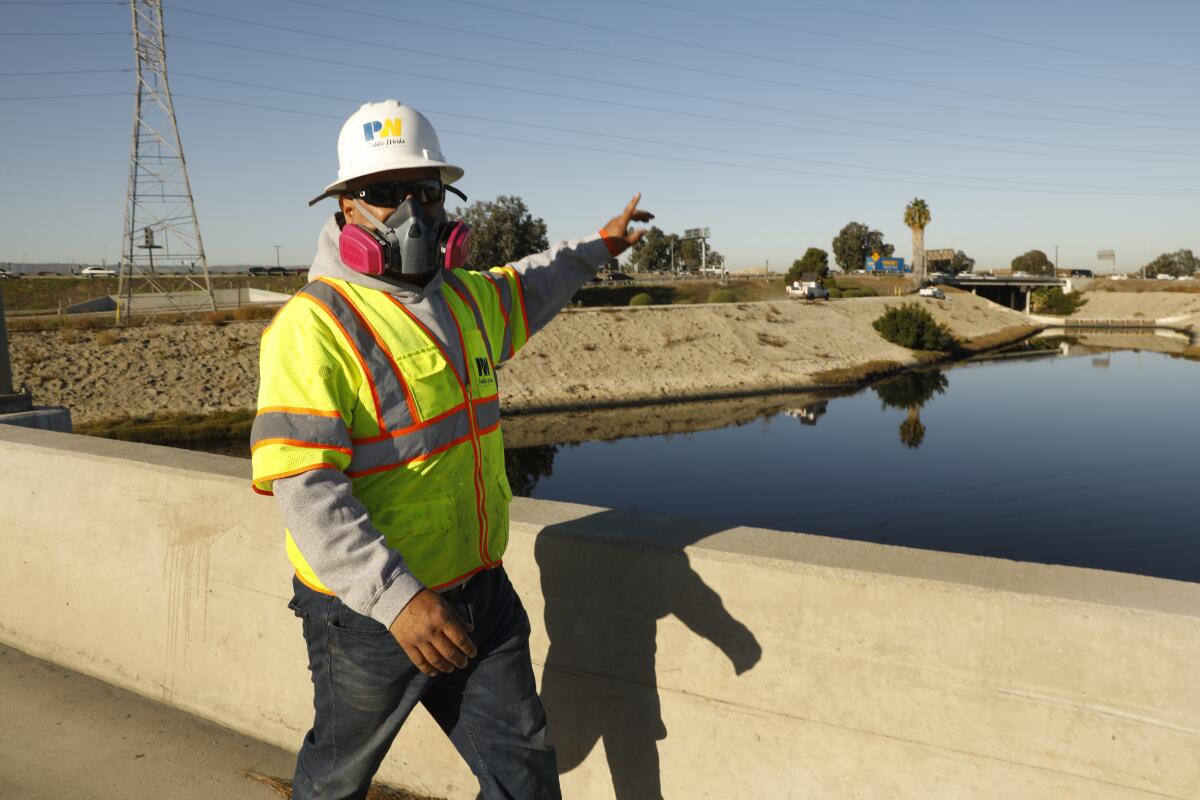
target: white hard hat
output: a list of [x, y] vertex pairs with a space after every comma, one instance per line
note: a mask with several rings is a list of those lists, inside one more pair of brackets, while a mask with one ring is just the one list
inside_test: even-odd
[[465, 170], [445, 162], [434, 127], [427, 118], [414, 109], [390, 98], [381, 102], [363, 104], [343, 125], [338, 140], [339, 171], [337, 180], [327, 186], [323, 193], [310, 201], [309, 206], [324, 198], [344, 191], [348, 181], [370, 174], [396, 169], [427, 167], [439, 168], [443, 183], [450, 184], [462, 177]]

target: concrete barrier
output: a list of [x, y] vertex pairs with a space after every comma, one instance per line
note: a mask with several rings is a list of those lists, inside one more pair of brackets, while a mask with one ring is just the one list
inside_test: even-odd
[[[534, 621], [533, 648], [568, 798], [595, 798], [1194, 798], [1200, 795], [1200, 586], [1161, 579], [919, 551], [803, 535], [639, 516], [577, 505], [516, 500], [506, 565]], [[299, 625], [289, 612], [290, 578], [274, 503], [248, 491], [248, 461], [0, 425], [0, 477], [5, 505], [0, 575], [8, 594], [0, 608], [0, 638], [7, 644], [148, 695], [276, 744], [296, 748], [311, 719], [311, 695]], [[380, 777], [416, 790], [458, 798], [474, 797], [475, 781], [421, 710], [399, 737]]]

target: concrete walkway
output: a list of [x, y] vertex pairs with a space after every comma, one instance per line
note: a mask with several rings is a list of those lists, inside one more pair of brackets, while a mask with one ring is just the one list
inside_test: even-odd
[[239, 768], [290, 779], [295, 755], [163, 705], [0, 645], [0, 797], [27, 800], [208, 800], [270, 800], [281, 797], [274, 789], [237, 775]]

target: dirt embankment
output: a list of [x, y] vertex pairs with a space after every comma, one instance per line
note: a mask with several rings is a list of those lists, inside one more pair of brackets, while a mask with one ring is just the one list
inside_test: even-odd
[[1083, 296], [1087, 302], [1071, 316], [1080, 319], [1143, 320], [1173, 320], [1174, 324], [1200, 326], [1200, 293], [1153, 291], [1101, 291], [1084, 291]]
[[[560, 315], [544, 332], [530, 341], [522, 355], [502, 370], [505, 407], [521, 410], [584, 407], [614, 403], [652, 403], [680, 399], [764, 392], [804, 391], [831, 383], [822, 373], [855, 368], [873, 362], [918, 363], [912, 351], [885, 342], [870, 325], [888, 306], [915, 301], [911, 298], [865, 298], [817, 304], [789, 301], [720, 305], [627, 308], [579, 311]], [[962, 339], [980, 337], [1028, 324], [1025, 316], [970, 295], [955, 293], [949, 300], [916, 299]]]
[[[829, 382], [821, 373], [859, 367], [870, 362], [917, 363], [914, 353], [885, 342], [870, 326], [886, 307], [906, 298], [863, 298], [814, 304], [786, 300], [739, 304], [570, 310], [560, 315], [500, 373], [505, 410], [512, 412], [654, 402], [726, 395], [807, 390]], [[29, 385], [38, 404], [68, 406], [76, 423], [113, 417], [178, 412], [209, 412], [253, 407], [256, 401], [258, 339], [265, 321], [211, 325], [149, 326], [116, 331], [13, 332], [10, 337], [15, 382]], [[1027, 324], [1025, 316], [966, 294], [953, 294], [949, 300], [918, 299], [961, 338], [986, 336]]]

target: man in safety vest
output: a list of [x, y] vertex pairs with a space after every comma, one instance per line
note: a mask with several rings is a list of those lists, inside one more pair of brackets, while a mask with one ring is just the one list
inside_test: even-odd
[[484, 798], [559, 797], [558, 776], [529, 659], [529, 620], [500, 563], [507, 543], [510, 490], [505, 473], [495, 367], [515, 354], [606, 261], [636, 243], [644, 231], [628, 228], [653, 216], [637, 208], [638, 197], [596, 234], [485, 272], [463, 270], [470, 230], [445, 216], [443, 196], [464, 171], [446, 162], [430, 121], [411, 108], [389, 99], [364, 105], [344, 123], [338, 142], [339, 176], [316, 200], [336, 196], [340, 209], [323, 227], [307, 285], [280, 310], [261, 338], [259, 409], [252, 431], [253, 488], [276, 497], [286, 528], [286, 552], [296, 570], [292, 608], [302, 620], [315, 694], [315, 721], [299, 752], [293, 798], [362, 798], [396, 734], [417, 701], [425, 706], [478, 777]]

